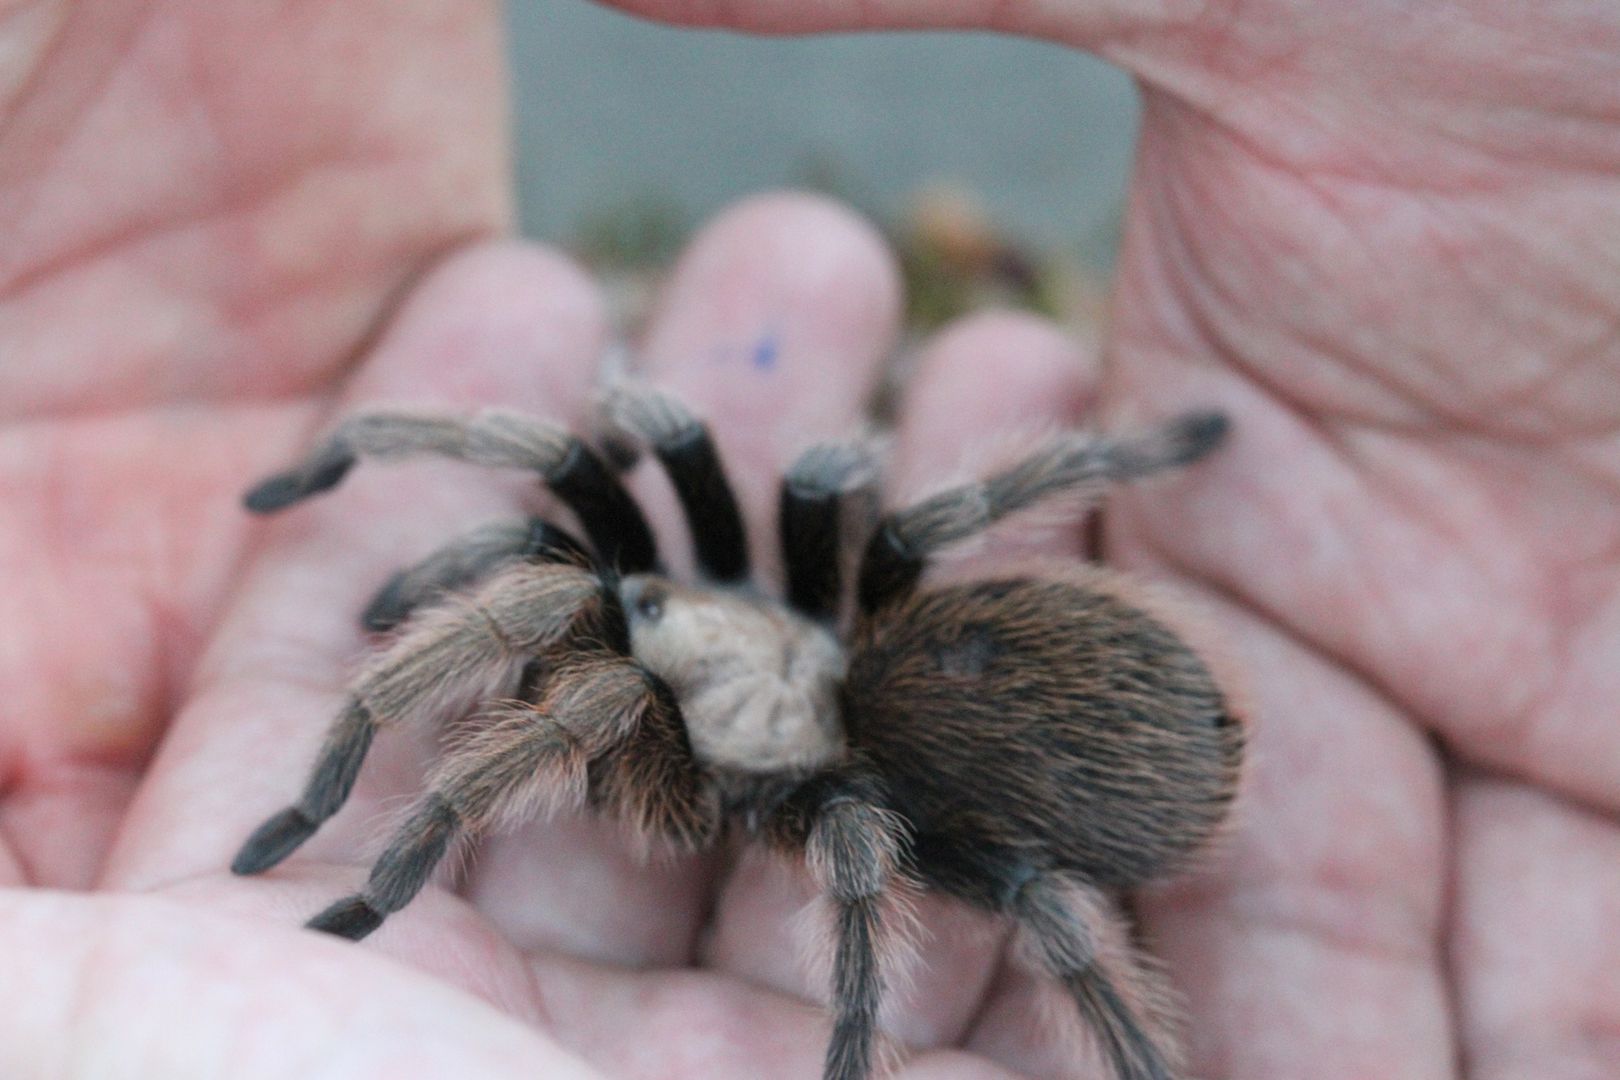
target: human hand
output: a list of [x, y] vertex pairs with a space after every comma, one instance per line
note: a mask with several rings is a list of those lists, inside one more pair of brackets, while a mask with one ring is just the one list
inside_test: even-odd
[[[1241, 32], [1305, 36], [1303, 17], [1354, 20], [1355, 6], [1256, 14], [1251, 5], [1226, 28], [1226, 49], [1194, 18], [1190, 37], [1125, 15], [1111, 21], [1063, 8], [1043, 28], [1094, 44], [1154, 79], [1118, 310], [1113, 393], [1152, 386], [1156, 411], [1169, 397], [1226, 401], [1242, 434], [1194, 487], [1119, 501], [1111, 518], [1112, 556], [1171, 569], [1229, 602], [1241, 663], [1254, 674], [1256, 747], [1247, 807], [1226, 856], [1207, 879], [1175, 886], [1148, 906], [1148, 927], [1189, 994], [1202, 1074], [1451, 1076], [1454, 1038], [1476, 1075], [1581, 1075], [1599, 1067], [1619, 999], [1609, 975], [1615, 943], [1603, 917], [1620, 893], [1612, 868], [1613, 745], [1593, 711], [1613, 672], [1613, 380], [1602, 338], [1580, 358], [1581, 335], [1613, 320], [1595, 281], [1605, 268], [1601, 222], [1614, 214], [1600, 170], [1608, 128], [1601, 122], [1499, 123], [1501, 100], [1556, 100], [1578, 113], [1580, 87], [1612, 85], [1601, 66], [1613, 54], [1596, 11], [1532, 28], [1546, 47], [1576, 38], [1592, 50], [1567, 80], [1475, 66], [1461, 79], [1442, 26], [1424, 38], [1423, 88], [1385, 79], [1400, 29], [1370, 20], [1346, 24], [1379, 40], [1356, 54], [1354, 36], [1309, 34], [1323, 48], [1383, 59], [1357, 70], [1293, 53], [1293, 64], [1243, 63], [1258, 50]], [[83, 583], [24, 570], [36, 591], [15, 597], [33, 623], [61, 635], [13, 662], [12, 702], [33, 687], [72, 688], [10, 722], [13, 769], [5, 824], [22, 851], [14, 876], [75, 883], [92, 873], [164, 710], [161, 693], [85, 681], [103, 673], [190, 670], [190, 649], [165, 663], [117, 663], [154, 636], [140, 620], [190, 627], [202, 638], [241, 550], [232, 489], [264, 466], [279, 462], [311, 409], [270, 424], [261, 445], [237, 415], [153, 455], [171, 469], [219, 467], [216, 479], [181, 473], [173, 511], [128, 510], [140, 487], [107, 479], [162, 438], [160, 427], [88, 428], [36, 420], [7, 437], [19, 507], [43, 474], [36, 462], [70, 460], [67, 509], [21, 523], [12, 565], [27, 568], [62, 524], [95, 532], [118, 554], [118, 539], [204, 537], [180, 578], [143, 570], [127, 592], [99, 575]], [[562, 1002], [595, 1002], [604, 1023], [580, 1048], [629, 1053], [627, 1022], [654, 1022], [660, 1014], [611, 1005], [665, 1005], [669, 1028], [713, 1038], [712, 1024], [746, 1028], [706, 1045], [764, 1051], [746, 1037], [807, 1029], [766, 1026], [759, 995], [688, 994], [558, 960], [556, 970], [585, 976]], [[954, 977], [949, 956], [923, 976], [920, 997], [944, 1007], [898, 1023], [917, 1042], [967, 1041], [983, 978]], [[313, 356], [333, 365], [377, 311], [384, 290], [373, 281], [337, 310], [366, 313], [313, 346], [277, 350], [277, 364], [220, 365], [220, 373], [254, 368], [261, 386]], [[62, 398], [13, 396], [40, 409], [141, 408], [154, 379], [98, 400], [80, 384]], [[1053, 1053], [1010, 1032], [973, 1044], [1036, 1076], [1058, 1067], [1023, 1052]], [[101, 322], [29, 316], [29, 353]], [[979, 1025], [1017, 1020], [1018, 992], [1004, 979]], [[185, 827], [203, 812], [145, 794], [163, 827]], [[1424, 738], [1432, 730], [1493, 777], [1440, 760]], [[1267, 88], [1263, 76], [1335, 74], [1318, 86]], [[276, 900], [289, 923], [332, 893]], [[377, 967], [355, 984], [398, 989], [410, 981]], [[204, 799], [218, 771], [200, 766], [185, 799]], [[756, 949], [754, 977], [795, 986]], [[769, 927], [782, 913], [770, 903], [727, 902], [733, 915], [757, 907]], [[207, 898], [212, 906], [260, 903], [267, 893]], [[364, 555], [350, 534], [332, 543], [338, 558]], [[919, 1070], [966, 1065], [952, 1056], [915, 1060]], [[45, 951], [61, 940], [41, 932], [17, 944]], [[1496, 368], [1474, 361], [1510, 350], [1517, 363]], [[405, 266], [433, 243], [402, 244]], [[1462, 101], [1438, 101], [1437, 89], [1465, 87]], [[992, 353], [1005, 330], [980, 329]]]
[[1537, 7], [1481, 0], [1419, 5], [1271, 0], [1240, 4], [822, 2], [719, 5], [636, 0], [625, 4], [660, 18], [778, 31], [887, 26], [988, 26], [1088, 47], [1132, 70], [1143, 83], [1144, 122], [1113, 315], [1109, 402], [1220, 402], [1234, 414], [1236, 439], [1187, 487], [1114, 500], [1107, 521], [1110, 559], [1175, 579], [1213, 604], [1252, 685], [1253, 753], [1244, 807], [1225, 855], [1206, 874], [1169, 886], [1142, 905], [1147, 932], [1189, 1000], [1195, 1075], [1246, 1077], [1595, 1077], [1612, 1073], [1620, 1011], [1620, 730], [1612, 721], [1620, 680], [1620, 357], [1614, 236], [1620, 223], [1620, 125], [1615, 108], [1620, 22], [1614, 6], [1589, 1]]
[[0, 254], [0, 390], [5, 424], [0, 440], [7, 643], [0, 651], [0, 707], [9, 875], [77, 888], [92, 882], [127, 801], [236, 579], [251, 525], [238, 506], [242, 478], [296, 444], [346, 376], [397, 297], [447, 251], [510, 226], [497, 28], [479, 4], [345, 4], [343, 12], [267, 10], [262, 4], [16, 4], [0, 25], [0, 223], [8, 240]]
[[[605, 333], [599, 297], [572, 267], [547, 252], [479, 239], [506, 226], [492, 26], [482, 9], [373, 7], [287, 17], [174, 5], [136, 10], [45, 8], [7, 28], [36, 71], [7, 102], [8, 224], [6, 335], [8, 423], [0, 442], [8, 628], [0, 675], [6, 772], [0, 927], [13, 976], [0, 1023], [0, 1073], [26, 1076], [165, 1075], [585, 1075], [575, 1050], [611, 1074], [738, 1076], [814, 1074], [826, 1039], [820, 1010], [756, 987], [778, 973], [808, 996], [822, 987], [798, 968], [789, 921], [803, 883], [751, 862], [732, 880], [713, 941], [699, 945], [715, 868], [705, 861], [639, 870], [610, 828], [556, 822], [492, 844], [464, 885], [471, 905], [428, 894], [363, 950], [297, 930], [304, 917], [353, 885], [390, 801], [417, 786], [432, 736], [379, 746], [353, 806], [296, 861], [260, 880], [230, 878], [228, 860], [252, 826], [293, 791], [363, 640], [353, 620], [364, 595], [393, 567], [516, 495], [510, 481], [366, 469], [337, 496], [262, 529], [239, 508], [244, 485], [291, 457], [333, 413], [371, 396], [501, 404], [575, 419]], [[897, 288], [889, 260], [867, 228], [819, 203], [790, 198], [747, 207], [696, 247], [647, 346], [666, 380], [712, 414], [763, 539], [767, 481], [802, 441], [848, 428], [896, 334]], [[1017, 320], [970, 327], [927, 366], [958, 376], [921, 379], [898, 467], [916, 479], [957, 454], [951, 416], [971, 396], [986, 435], [1007, 414], [1075, 416], [1084, 368], [1054, 334]], [[990, 927], [975, 926], [968, 955], [952, 967], [948, 950], [896, 1019], [925, 1047], [963, 1028], [1000, 947]], [[1026, 376], [984, 395], [959, 373], [998, 352]], [[772, 380], [731, 377], [741, 355], [769, 333], [777, 351]], [[985, 1059], [944, 1050], [915, 1059], [913, 1074], [989, 1071]]]
[[[63, 891], [103, 885], [104, 858], [243, 564], [252, 533], [238, 503], [243, 479], [294, 447], [330, 401], [398, 296], [447, 252], [510, 227], [502, 69], [495, 13], [480, 3], [293, 5], [113, 2], [9, 4], [0, 19], [0, 336], [0, 493], [5, 635], [0, 640], [0, 925], [9, 958], [0, 1072], [8, 1076], [312, 1074], [311, 1060], [324, 1060], [334, 1073], [392, 1075], [402, 1052], [423, 1075], [546, 1062], [523, 1029], [471, 998], [367, 957], [309, 951], [323, 942], [111, 890], [80, 898]], [[484, 292], [428, 298], [443, 333], [471, 325], [494, 350], [503, 331], [514, 354], [534, 351], [516, 307], [546, 323], [551, 261], [500, 247], [489, 251]], [[508, 315], [486, 329], [480, 320], [492, 307]]]
[[[352, 803], [287, 866], [260, 879], [232, 878], [225, 869], [248, 831], [296, 789], [363, 641], [355, 614], [385, 575], [467, 525], [517, 503], [533, 482], [440, 469], [361, 469], [338, 494], [278, 519], [242, 561], [239, 590], [183, 691], [178, 720], [125, 816], [93, 899], [16, 891], [9, 896], [15, 954], [62, 973], [18, 1031], [31, 1070], [75, 1029], [138, 1072], [208, 1076], [247, 1063], [271, 1075], [319, 1055], [335, 1075], [531, 1074], [536, 1067], [585, 1073], [564, 1048], [578, 1051], [610, 1075], [739, 1076], [814, 1074], [825, 1046], [823, 1018], [796, 995], [761, 992], [756, 982], [789, 977], [807, 997], [821, 989], [800, 966], [792, 916], [807, 900], [802, 879], [752, 859], [724, 884], [711, 937], [701, 941], [719, 868], [707, 858], [641, 867], [611, 824], [585, 820], [541, 823], [487, 845], [459, 887], [468, 902], [431, 890], [376, 936], [374, 948], [435, 976], [414, 976], [336, 942], [297, 932], [296, 924], [354, 885], [390, 805], [416, 789], [435, 748], [434, 732], [392, 732], [372, 754]], [[855, 420], [897, 331], [898, 287], [889, 257], [868, 228], [820, 201], [791, 196], [747, 204], [715, 225], [682, 263], [645, 348], [657, 376], [712, 416], [767, 565], [774, 477], [804, 439], [846, 431]], [[586, 281], [558, 259], [522, 249], [488, 246], [451, 259], [415, 289], [331, 410], [347, 412], [369, 399], [502, 404], [577, 420], [605, 337], [601, 305]], [[966, 398], [987, 428], [1074, 417], [1085, 391], [1085, 365], [1053, 330], [1004, 316], [958, 329], [931, 352], [905, 414], [897, 471], [913, 481], [956, 459]], [[945, 948], [895, 1018], [920, 1033], [965, 1026], [1001, 950], [993, 926], [947, 912], [972, 933]], [[912, 1075], [998, 1076], [982, 1056], [943, 1049], [915, 1058]], [[73, 1002], [89, 998], [92, 1026], [72, 1015]], [[984, 358], [1002, 366], [986, 388]], [[755, 359], [768, 340], [772, 362]]]

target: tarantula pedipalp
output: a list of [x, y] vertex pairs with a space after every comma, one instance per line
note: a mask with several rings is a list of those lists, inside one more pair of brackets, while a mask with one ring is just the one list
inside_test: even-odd
[[861, 548], [851, 629], [841, 641], [843, 517], [874, 472], [857, 444], [829, 444], [804, 453], [780, 487], [780, 532], [788, 584], [786, 604], [750, 585], [745, 527], [708, 428], [668, 394], [629, 384], [608, 398], [617, 461], [628, 464], [625, 443], [650, 446], [672, 482], [693, 536], [701, 582], [681, 585], [661, 571], [652, 531], [608, 464], [581, 440], [548, 422], [496, 411], [468, 419], [377, 412], [348, 419], [301, 463], [249, 492], [248, 507], [271, 512], [336, 485], [359, 458], [430, 454], [533, 470], [577, 516], [590, 546], [540, 518], [485, 526], [394, 576], [365, 612], [366, 625], [403, 631], [354, 682], [299, 799], [255, 830], [232, 864], [238, 874], [258, 873], [282, 861], [342, 806], [380, 726], [475, 712], [484, 719], [453, 745], [371, 872], [365, 888], [312, 918], [310, 927], [358, 940], [413, 899], [453, 843], [542, 806], [591, 805], [683, 848], [705, 848], [734, 827], [805, 859], [837, 913], [826, 1080], [864, 1080], [871, 1071], [890, 889], [906, 879], [1015, 920], [1093, 1029], [1122, 1080], [1170, 1080], [1175, 1049], [1140, 1006], [1146, 994], [1134, 965], [1105, 948], [1097, 924], [1113, 890], [1131, 888], [1163, 873], [1219, 826], [1235, 788], [1243, 735], [1203, 662], [1105, 571], [1086, 565], [925, 589], [922, 575], [938, 551], [1046, 498], [1095, 498], [1109, 485], [1198, 460], [1223, 438], [1222, 416], [1197, 412], [1130, 437], [1058, 436], [1013, 466], [880, 517]]

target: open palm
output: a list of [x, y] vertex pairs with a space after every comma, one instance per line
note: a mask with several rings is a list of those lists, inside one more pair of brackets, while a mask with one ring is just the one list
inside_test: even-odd
[[[26, 1074], [331, 1075], [814, 1075], [824, 1034], [793, 922], [805, 883], [761, 859], [635, 864], [611, 827], [557, 821], [488, 843], [455, 886], [426, 895], [360, 950], [290, 929], [351, 887], [435, 745], [433, 732], [401, 733], [374, 752], [352, 805], [281, 872], [246, 882], [223, 873], [245, 833], [295, 790], [363, 642], [354, 617], [386, 572], [463, 527], [533, 496], [524, 483], [437, 467], [362, 471], [335, 496], [256, 528], [237, 509], [245, 483], [289, 458], [333, 412], [371, 401], [492, 402], [577, 418], [606, 332], [591, 284], [555, 255], [487, 239], [508, 227], [497, 22], [485, 4], [23, 4], [5, 14], [0, 126], [0, 322], [6, 631], [0, 659], [2, 937], [18, 978], [0, 1018], [7, 1071]], [[1620, 388], [1615, 339], [1620, 18], [1592, 2], [1529, 15], [1509, 3], [1307, 5], [1270, 0], [1139, 16], [1128, 3], [953, 5], [950, 17], [1092, 46], [1141, 73], [1149, 90], [1105, 391], [1116, 412], [1219, 402], [1236, 417], [1238, 438], [1195, 475], [1112, 506], [1108, 556], [1201, 594], [1251, 701], [1254, 760], [1234, 836], [1206, 871], [1143, 899], [1143, 922], [1190, 1004], [1194, 1072], [1217, 1078], [1602, 1076], [1620, 1023], [1620, 736], [1608, 722], [1620, 687]], [[802, 443], [849, 426], [895, 331], [897, 293], [887, 256], [861, 224], [811, 199], [775, 198], [739, 207], [693, 245], [643, 349], [657, 375], [711, 415], [761, 541], [768, 536], [771, 477]], [[998, 931], [961, 911], [928, 905], [925, 961], [889, 1016], [916, 1076], [1073, 1076], [1072, 1036], [1034, 1022], [1040, 987], [1003, 963]], [[898, 489], [955, 465], [961, 444], [1042, 419], [1074, 419], [1093, 394], [1085, 364], [1045, 327], [998, 316], [954, 329], [930, 348], [904, 405], [895, 461]], [[644, 0], [655, 15], [781, 29], [939, 21], [933, 3], [684, 5]]]

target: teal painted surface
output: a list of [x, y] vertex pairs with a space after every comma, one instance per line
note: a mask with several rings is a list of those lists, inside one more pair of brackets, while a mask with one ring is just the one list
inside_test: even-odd
[[699, 218], [745, 194], [830, 174], [840, 189], [878, 214], [895, 213], [910, 192], [930, 183], [953, 182], [979, 193], [997, 223], [1033, 242], [1095, 250], [1116, 216], [1128, 172], [1137, 114], [1135, 90], [1124, 74], [1088, 57], [1047, 44], [981, 34], [897, 33], [766, 40], [721, 32], [680, 30], [638, 21], [579, 0], [516, 0], [509, 4], [519, 148], [517, 165], [524, 227], [532, 236], [566, 240], [588, 218], [637, 201], [666, 200]]

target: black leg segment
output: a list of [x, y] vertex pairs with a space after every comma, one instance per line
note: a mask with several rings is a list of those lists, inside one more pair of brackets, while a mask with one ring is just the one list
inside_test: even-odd
[[1107, 437], [1073, 433], [1053, 438], [1020, 461], [977, 482], [950, 489], [885, 516], [865, 548], [857, 593], [862, 612], [870, 613], [907, 595], [915, 586], [935, 552], [984, 531], [1008, 515], [1059, 497], [1068, 498], [1078, 511], [1116, 484], [1196, 462], [1220, 444], [1229, 429], [1226, 418], [1218, 413], [1196, 411], [1127, 437]]
[[357, 462], [357, 456], [344, 445], [333, 445], [301, 468], [276, 474], [256, 485], [243, 498], [245, 509], [258, 514], [273, 513], [313, 495], [329, 490], [340, 483]]
[[354, 940], [360, 940], [381, 925], [386, 916], [400, 910], [421, 891], [448, 850], [460, 827], [457, 813], [441, 796], [430, 795], [423, 800], [373, 867], [364, 892], [338, 901], [310, 920], [306, 927]]
[[681, 504], [691, 532], [699, 566], [706, 576], [721, 583], [745, 579], [750, 569], [747, 538], [742, 516], [710, 430], [677, 398], [642, 382], [630, 380], [616, 385], [602, 401], [602, 418], [608, 444], [621, 448], [621, 456], [628, 461], [631, 452], [650, 447], [665, 470]]
[[329, 731], [316, 765], [298, 802], [271, 817], [252, 834], [233, 860], [231, 870], [238, 875], [257, 874], [278, 864], [305, 842], [348, 798], [377, 728], [368, 710], [358, 703], [351, 703]]
[[624, 573], [640, 573], [653, 570], [658, 562], [656, 543], [651, 529], [641, 509], [602, 459], [582, 443], [574, 439], [560, 466], [546, 478], [549, 488], [573, 510], [603, 563]]
[[257, 874], [278, 864], [299, 847], [317, 830], [320, 825], [296, 805], [275, 814], [256, 829], [239, 851], [231, 865], [232, 873], [243, 876]]
[[816, 619], [836, 618], [841, 601], [845, 535], [856, 525], [870, 521], [875, 507], [874, 490], [878, 468], [871, 445], [861, 441], [822, 443], [803, 452], [783, 478], [779, 504], [779, 525], [790, 604], [799, 611]]
[[361, 621], [371, 631], [387, 631], [402, 622], [413, 610], [446, 594], [480, 582], [498, 566], [511, 559], [590, 566], [593, 559], [583, 544], [568, 532], [538, 517], [493, 523], [465, 535], [439, 549], [420, 562], [393, 575], [367, 606]]
[[711, 434], [705, 426], [699, 425], [683, 434], [679, 441], [666, 445], [655, 445], [654, 450], [667, 473], [681, 503], [693, 537], [698, 563], [705, 575], [718, 582], [740, 581], [748, 576], [749, 566], [746, 532], [738, 505]]
[[841, 527], [840, 498], [836, 493], [799, 491], [790, 482], [782, 486], [779, 507], [779, 520], [789, 603], [799, 611], [814, 618], [827, 618], [836, 614], [842, 586], [840, 569], [841, 549]]
[[872, 612], [910, 593], [920, 579], [927, 564], [927, 557], [913, 552], [899, 537], [889, 523], [885, 522], [873, 533], [862, 555], [857, 586], [857, 598], [861, 611]]

